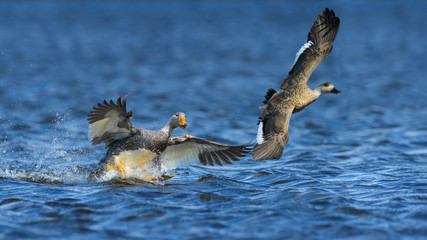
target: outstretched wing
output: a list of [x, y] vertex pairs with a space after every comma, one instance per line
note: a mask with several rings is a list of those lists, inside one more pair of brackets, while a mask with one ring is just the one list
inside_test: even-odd
[[288, 85], [292, 86], [302, 81], [306, 83], [314, 70], [323, 59], [327, 57], [332, 50], [332, 43], [333, 43], [338, 31], [340, 23], [340, 19], [336, 17], [334, 11], [326, 8], [316, 19], [308, 35], [307, 43], [304, 44], [297, 54], [295, 62], [290, 71], [288, 76], [280, 86], [281, 89], [286, 89]]
[[257, 143], [253, 150], [253, 160], [256, 161], [268, 159], [278, 159], [281, 157], [285, 144], [287, 144], [289, 139], [289, 135], [288, 130], [290, 119], [292, 114], [293, 108], [283, 109], [277, 110], [271, 113], [266, 113], [266, 109], [263, 115], [260, 119], [257, 137]]
[[192, 137], [190, 138], [182, 136], [176, 136], [170, 138], [166, 149], [161, 156], [164, 166], [168, 169], [173, 169], [179, 166], [194, 163], [199, 161], [201, 164], [213, 166], [214, 164], [222, 166], [222, 162], [232, 165], [232, 161], [239, 161], [238, 158], [243, 156], [250, 151], [249, 145], [228, 145], [216, 143], [202, 138]]
[[136, 130], [136, 129], [129, 120], [132, 118], [132, 112], [126, 112], [126, 104], [127, 96], [125, 96], [122, 103], [120, 96], [115, 104], [111, 99], [109, 103], [104, 100], [103, 104], [98, 103], [98, 107], [93, 107], [94, 110], [89, 113], [88, 117], [89, 125], [89, 131], [88, 135], [91, 140], [93, 145], [96, 145], [102, 142], [106, 143], [106, 148], [111, 143], [117, 140], [122, 139], [127, 137]]

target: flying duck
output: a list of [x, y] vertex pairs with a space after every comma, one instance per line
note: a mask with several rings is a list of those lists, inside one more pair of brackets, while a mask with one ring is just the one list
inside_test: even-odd
[[285, 144], [287, 144], [289, 139], [288, 129], [291, 115], [302, 110], [307, 106], [315, 101], [320, 95], [332, 93], [340, 95], [340, 93], [331, 82], [323, 83], [313, 90], [308, 87], [307, 82], [312, 73], [321, 61], [329, 55], [332, 50], [332, 45], [339, 29], [340, 21], [333, 11], [326, 8], [316, 19], [308, 35], [308, 39], [298, 52], [294, 63], [287, 77], [280, 86], [281, 91], [276, 92], [274, 89], [269, 89], [265, 97], [263, 112], [259, 119], [257, 137], [257, 143], [253, 150], [253, 160], [256, 161], [267, 159], [278, 159], [281, 157]]
[[164, 174], [156, 178], [148, 175], [149, 169], [156, 169], [160, 171], [173, 169], [181, 165], [188, 164], [198, 161], [204, 165], [218, 165], [222, 166], [222, 163], [230, 164], [250, 151], [247, 145], [239, 145], [235, 146], [216, 143], [202, 138], [194, 137], [188, 135], [182, 136], [171, 136], [172, 131], [178, 127], [186, 129], [187, 125], [184, 113], [180, 112], [173, 114], [169, 120], [163, 128], [159, 130], [149, 130], [141, 128], [136, 128], [131, 122], [132, 116], [132, 112], [127, 112], [126, 105], [127, 96], [125, 96], [122, 101], [120, 96], [115, 104], [112, 99], [108, 102], [104, 100], [103, 104], [98, 103], [98, 106], [93, 108], [88, 117], [89, 125], [89, 137], [94, 146], [103, 142], [108, 149], [106, 155], [98, 164], [98, 169], [94, 171], [91, 177], [97, 176], [108, 171], [117, 171], [125, 178], [128, 170], [129, 169], [138, 169], [147, 173], [146, 176], [149, 180], [166, 180], [174, 176]]

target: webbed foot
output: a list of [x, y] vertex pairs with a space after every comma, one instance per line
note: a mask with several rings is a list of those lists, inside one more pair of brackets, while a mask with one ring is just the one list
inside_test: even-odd
[[123, 177], [126, 177], [127, 170], [125, 168], [121, 163], [116, 163], [118, 164], [113, 165], [115, 166], [107, 165], [106, 170], [109, 171], [115, 169], [120, 171]]
[[149, 179], [151, 181], [164, 181], [172, 178], [176, 176], [176, 174], [172, 175], [163, 174], [162, 176], [158, 177], [154, 177], [147, 174], [146, 175], [147, 179]]

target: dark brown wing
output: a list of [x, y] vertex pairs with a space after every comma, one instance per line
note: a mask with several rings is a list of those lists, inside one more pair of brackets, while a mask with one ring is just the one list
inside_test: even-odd
[[243, 156], [250, 151], [249, 145], [227, 145], [214, 142], [202, 138], [192, 137], [191, 138], [180, 136], [169, 138], [168, 146], [161, 156], [163, 163], [167, 169], [173, 169], [181, 165], [185, 165], [197, 162], [199, 162], [204, 165], [218, 165], [222, 166], [222, 162], [225, 163], [230, 164], [234, 161], [239, 161], [238, 158]]
[[292, 114], [293, 108], [287, 109], [281, 109], [271, 113], [265, 114], [265, 111], [264, 114], [260, 119], [257, 137], [257, 143], [253, 150], [253, 160], [258, 161], [268, 159], [278, 159], [281, 157], [285, 144], [287, 144], [289, 139], [289, 135], [288, 130], [290, 119]]
[[121, 102], [121, 97], [118, 98], [117, 103], [114, 103], [111, 99], [109, 103], [104, 100], [103, 104], [98, 103], [98, 107], [93, 107], [94, 110], [89, 113], [88, 117], [89, 125], [89, 137], [94, 145], [104, 142], [106, 143], [106, 147], [113, 141], [125, 138], [135, 131], [135, 128], [130, 121], [132, 117], [132, 112], [127, 112], [126, 108], [126, 104], [127, 96], [125, 96]]
[[314, 70], [324, 58], [326, 58], [332, 50], [332, 46], [338, 31], [340, 23], [340, 19], [336, 17], [334, 11], [326, 8], [316, 19], [308, 35], [308, 40], [303, 46], [297, 54], [296, 60], [290, 71], [288, 76], [280, 86], [281, 89], [285, 89], [294, 85], [302, 81], [306, 83]]

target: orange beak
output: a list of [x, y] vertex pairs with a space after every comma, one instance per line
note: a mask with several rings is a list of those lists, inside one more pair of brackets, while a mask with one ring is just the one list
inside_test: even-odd
[[186, 123], [185, 117], [180, 117], [179, 124], [182, 129], [187, 129], [185, 128], [189, 125]]

